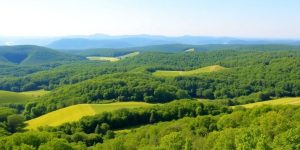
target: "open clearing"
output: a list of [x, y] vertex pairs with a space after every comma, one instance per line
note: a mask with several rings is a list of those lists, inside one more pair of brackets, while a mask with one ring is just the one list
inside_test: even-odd
[[134, 52], [121, 56], [120, 56], [116, 58], [123, 59], [136, 56], [140, 54], [140, 52]]
[[105, 57], [95, 56], [85, 57], [89, 60], [96, 61], [106, 61], [115, 62], [120, 60], [123, 59], [131, 57], [133, 57], [140, 54], [140, 52], [133, 52], [122, 56], [114, 57]]
[[96, 61], [106, 61], [115, 62], [119, 60], [118, 58], [112, 57], [103, 57], [95, 56], [91, 56], [86, 58], [89, 60]]
[[123, 108], [129, 108], [146, 107], [154, 105], [152, 104], [141, 102], [115, 102], [117, 103], [103, 104], [80, 104], [71, 106], [54, 111], [34, 119], [27, 121], [27, 129], [35, 129], [41, 126], [58, 126], [64, 123], [78, 121], [83, 117], [86, 116], [92, 116], [96, 114], [100, 114], [100, 113], [112, 111]]
[[186, 50], [184, 51], [186, 52], [194, 52], [195, 50], [195, 48], [190, 48]]
[[32, 97], [39, 97], [44, 95], [50, 92], [51, 91], [40, 90], [36, 90], [38, 91], [32, 91], [20, 92], [20, 94], [26, 95]]
[[214, 66], [210, 66], [197, 69], [189, 71], [167, 71], [159, 70], [153, 73], [154, 76], [167, 77], [185, 76], [189, 76], [205, 73], [213, 72], [222, 70], [227, 69], [223, 67], [218, 65], [212, 65]]
[[0, 104], [17, 103], [25, 103], [32, 99], [43, 95], [47, 93], [48, 93], [48, 91], [40, 90], [36, 91], [20, 92], [3, 91], [0, 91]]
[[260, 106], [265, 105], [300, 105], [300, 97], [296, 97], [292, 98], [283, 98], [272, 100], [260, 102], [252, 103], [250, 104], [240, 105], [246, 108], [251, 108]]

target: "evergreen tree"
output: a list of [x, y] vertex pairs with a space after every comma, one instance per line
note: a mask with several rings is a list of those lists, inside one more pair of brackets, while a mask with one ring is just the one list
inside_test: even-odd
[[156, 121], [155, 111], [153, 110], [151, 110], [151, 112], [149, 122], [151, 123], [155, 123]]

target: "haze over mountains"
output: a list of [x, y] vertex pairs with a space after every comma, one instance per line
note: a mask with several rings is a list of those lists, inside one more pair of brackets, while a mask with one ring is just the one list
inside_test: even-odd
[[252, 38], [245, 38], [223, 37], [197, 36], [184, 36], [172, 37], [168, 36], [144, 35], [129, 35], [113, 36], [101, 34], [95, 34], [93, 35], [82, 36], [80, 35], [76, 36], [54, 37], [4, 37], [0, 37], [0, 45], [35, 45], [44, 46], [49, 48], [60, 49], [68, 49], [77, 50], [81, 49], [102, 48], [118, 48], [137, 47], [154, 45], [173, 44], [188, 44], [195, 45], [218, 44], [248, 44], [252, 45], [259, 44], [281, 44], [296, 45], [300, 45], [300, 40], [296, 39], [274, 39]]

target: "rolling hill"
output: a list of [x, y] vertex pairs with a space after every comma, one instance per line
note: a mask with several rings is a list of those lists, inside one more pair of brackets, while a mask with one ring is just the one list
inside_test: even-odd
[[252, 103], [243, 105], [240, 105], [246, 108], [251, 108], [260, 106], [265, 105], [300, 105], [300, 97], [293, 97], [291, 98], [283, 98], [272, 100], [265, 101], [261, 102]]
[[218, 65], [212, 65], [214, 66], [210, 66], [197, 69], [189, 71], [168, 71], [158, 70], [153, 73], [154, 76], [164, 77], [168, 77], [185, 76], [189, 76], [205, 73], [213, 72], [222, 70], [227, 69], [223, 67]]
[[48, 91], [40, 90], [37, 91], [33, 91], [23, 92], [17, 93], [19, 92], [2, 91], [0, 91], [0, 104], [19, 103], [25, 103], [29, 101], [34, 98], [39, 97], [47, 93], [48, 93]]
[[35, 129], [40, 126], [56, 126], [60, 125], [64, 123], [76, 121], [80, 120], [82, 117], [86, 116], [90, 116], [108, 111], [111, 111], [123, 108], [130, 108], [145, 107], [153, 105], [151, 104], [150, 104], [142, 102], [115, 102], [117, 103], [103, 104], [80, 104], [71, 106], [54, 111], [34, 119], [30, 120], [26, 122], [28, 124], [27, 129]]
[[70, 61], [80, 60], [84, 58], [77, 56], [76, 56], [53, 50], [48, 48], [30, 45], [25, 45], [21, 46], [0, 46], [0, 63], [3, 64], [19, 64], [23, 65], [42, 64], [59, 62]]
[[70, 50], [64, 50], [64, 52], [77, 55], [86, 57], [91, 56], [113, 57], [116, 57], [128, 54], [134, 52], [139, 52], [143, 53], [148, 52], [160, 52], [169, 53], [190, 52], [196, 51], [199, 52], [204, 52], [221, 50], [228, 51], [250, 51], [248, 50], [255, 51], [270, 51], [291, 50], [296, 51], [300, 49], [300, 45], [271, 45], [273, 44], [265, 45], [253, 45], [225, 44], [227, 45], [221, 44], [197, 45], [183, 44], [164, 44], [162, 45], [158, 45], [142, 46], [138, 47], [120, 48], [96, 48], [92, 49]]

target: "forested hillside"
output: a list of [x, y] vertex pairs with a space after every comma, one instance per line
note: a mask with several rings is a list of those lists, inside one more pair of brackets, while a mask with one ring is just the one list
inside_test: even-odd
[[43, 64], [59, 62], [68, 61], [74, 61], [82, 59], [82, 58], [68, 54], [60, 52], [47, 48], [35, 46], [27, 45], [23, 46], [1, 46], [0, 49], [0, 63], [9, 64], [15, 64], [30, 65]]
[[[280, 98], [300, 96], [300, 52], [297, 46], [271, 45], [205, 45], [197, 47], [184, 47], [180, 44], [179, 49], [162, 51], [145, 50], [134, 57], [128, 57], [115, 62], [95, 61], [85, 60], [83, 52], [80, 56], [63, 53], [49, 49], [45, 50], [37, 48], [33, 50], [27, 46], [15, 47], [10, 50], [2, 50], [3, 56], [10, 51], [17, 53], [29, 55], [41, 54], [54, 59], [45, 59], [45, 63], [37, 64], [45, 56], [36, 55], [40, 60], [26, 58], [18, 63], [1, 63], [0, 74], [0, 96], [2, 101], [0, 109], [0, 149], [45, 149], [49, 148], [76, 149], [80, 150], [93, 149], [161, 149], [169, 150], [198, 149], [297, 149], [298, 115], [299, 106], [273, 106], [249, 107], [245, 108], [237, 105], [259, 102]], [[68, 117], [62, 121], [62, 117], [52, 117], [52, 122], [64, 122], [55, 126], [40, 126], [37, 117], [44, 118], [52, 115], [57, 116], [69, 107], [73, 113], [66, 113], [62, 116]], [[116, 109], [110, 110], [107, 106], [116, 102], [132, 102], [130, 101], [146, 102], [147, 107], [128, 108], [125, 103]], [[118, 51], [112, 51], [106, 56], [117, 56], [132, 51], [119, 49]], [[80, 110], [82, 104], [95, 105], [100, 106], [89, 110]], [[40, 89], [44, 93], [36, 96], [24, 95], [18, 92], [38, 93]], [[24, 122], [36, 122], [34, 127], [30, 128]], [[185, 48], [194, 48], [196, 51], [185, 51]], [[55, 55], [48, 55], [48, 51]], [[82, 114], [76, 113], [79, 110]], [[160, 75], [156, 75], [159, 70]], [[48, 123], [40, 123], [44, 125]]]

